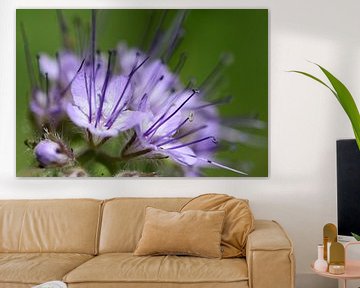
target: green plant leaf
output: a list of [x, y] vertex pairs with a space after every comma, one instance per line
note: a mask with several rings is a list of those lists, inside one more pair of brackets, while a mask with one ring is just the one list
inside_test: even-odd
[[292, 70], [288, 72], [292, 72], [304, 75], [320, 83], [329, 89], [336, 97], [337, 99], [338, 97], [335, 91], [328, 85], [324, 82], [318, 78], [308, 73], [296, 70]]
[[351, 123], [357, 143], [359, 149], [360, 151], [360, 115], [358, 109], [354, 100], [351, 94], [344, 84], [333, 75], [327, 70], [318, 64], [314, 64], [320, 68], [330, 82], [333, 88], [332, 88], [324, 82], [318, 78], [308, 73], [300, 71], [289, 71], [296, 73], [304, 75], [320, 83], [329, 89], [335, 96], [343, 108], [349, 119]]
[[360, 235], [353, 233], [351, 233], [354, 238], [358, 241], [360, 241]]

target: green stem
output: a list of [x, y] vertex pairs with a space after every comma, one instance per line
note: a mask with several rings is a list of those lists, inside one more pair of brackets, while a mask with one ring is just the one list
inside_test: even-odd
[[87, 131], [87, 133], [89, 145], [91, 148], [95, 148], [95, 143], [94, 145], [93, 137], [90, 131], [88, 130], [90, 129], [85, 130]]
[[96, 145], [95, 144], [95, 148], [98, 148], [107, 142], [108, 139], [109, 141], [110, 137], [106, 137], [104, 138]]
[[153, 149], [150, 148], [146, 149], [135, 152], [127, 154], [122, 154], [122, 156], [120, 158], [123, 160], [130, 160], [128, 159], [136, 158], [136, 157], [144, 155], [152, 151], [152, 150]]
[[103, 158], [105, 158], [111, 161], [124, 161], [129, 160], [136, 157], [144, 155], [152, 151], [150, 148], [142, 150], [127, 154], [123, 154], [120, 156], [113, 156], [109, 155], [106, 153], [92, 148], [88, 148], [88, 149], [81, 151], [77, 156], [76, 154], [76, 158], [80, 158], [87, 154], [92, 153], [94, 153], [95, 156], [99, 156]]
[[136, 133], [134, 133], [131, 138], [126, 144], [122, 150], [121, 153], [121, 155], [124, 155], [128, 148], [133, 144], [136, 139], [137, 138]]
[[129, 160], [146, 154], [152, 151], [152, 149], [145, 149], [127, 154], [126, 152], [129, 148], [136, 140], [137, 137], [135, 132], [130, 139], [125, 145], [120, 154], [120, 156], [114, 156], [110, 155], [105, 152], [100, 150], [99, 147], [103, 145], [110, 138], [104, 138], [97, 144], [95, 144], [92, 134], [87, 129], [88, 143], [88, 147], [84, 150], [77, 153], [76, 158], [81, 165], [85, 165], [89, 162], [94, 160], [99, 162], [106, 166], [112, 174], [116, 174], [119, 167], [119, 162], [124, 162]]

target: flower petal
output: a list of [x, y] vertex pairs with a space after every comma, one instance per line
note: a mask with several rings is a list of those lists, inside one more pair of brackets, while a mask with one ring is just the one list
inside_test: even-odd
[[[80, 107], [82, 111], [86, 111], [88, 114], [89, 108], [89, 101], [88, 99], [90, 91], [89, 92], [90, 82], [90, 77], [82, 70], [76, 77], [73, 82], [71, 86], [71, 91], [73, 102], [76, 106]], [[94, 108], [93, 104], [91, 108]], [[85, 75], [86, 75], [86, 79], [85, 80]]]
[[[118, 51], [120, 66], [123, 74], [128, 75], [129, 75], [131, 71], [136, 63], [136, 62], [140, 63], [147, 57], [140, 50], [133, 48], [128, 48], [126, 44], [127, 43], [119, 43], [117, 51]], [[137, 58], [137, 53], [139, 54], [138, 59]]]
[[[169, 156], [170, 157], [175, 161], [183, 165], [192, 166], [196, 164], [197, 160], [197, 158], [193, 151], [190, 147], [186, 146], [179, 148], [171, 150], [167, 150], [165, 145], [163, 148], [165, 148], [158, 151], [162, 153]], [[180, 142], [174, 142], [169, 146], [175, 146], [183, 144]]]
[[59, 79], [59, 68], [56, 59], [50, 57], [46, 54], [40, 54], [39, 63], [40, 69], [43, 74], [47, 73], [49, 79], [55, 81]]
[[137, 111], [132, 111], [126, 110], [128, 111], [123, 111], [117, 119], [112, 126], [112, 128], [117, 130], [118, 131], [124, 131], [134, 127], [134, 126], [139, 125], [142, 120], [146, 117], [146, 113], [141, 112]]
[[61, 65], [61, 74], [63, 74], [65, 79], [61, 79], [66, 83], [64, 84], [68, 84], [73, 78], [76, 74], [77, 70], [80, 68], [81, 62], [79, 58], [79, 57], [72, 53], [66, 52], [62, 52], [59, 57]]
[[72, 121], [78, 126], [85, 128], [89, 128], [90, 123], [89, 125], [88, 117], [82, 110], [81, 108], [70, 103], [69, 103], [66, 108], [67, 113], [71, 121]]
[[[124, 104], [128, 102], [132, 94], [132, 90], [131, 85], [129, 82], [127, 86], [128, 78], [129, 77], [119, 76], [114, 76], [110, 81], [107, 88], [104, 100], [103, 108], [102, 113], [105, 117], [110, 117], [111, 113], [112, 113], [114, 108], [120, 97], [122, 97], [120, 102], [118, 106], [118, 109], [122, 107]], [[125, 87], [126, 89], [124, 93], [124, 91]]]

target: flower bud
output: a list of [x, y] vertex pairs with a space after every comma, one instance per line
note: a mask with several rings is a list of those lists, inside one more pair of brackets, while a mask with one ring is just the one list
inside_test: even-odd
[[37, 160], [42, 167], [50, 167], [63, 166], [67, 164], [72, 160], [73, 156], [71, 151], [61, 142], [57, 142], [47, 139], [46, 139], [39, 142], [36, 146], [34, 150], [35, 155]]

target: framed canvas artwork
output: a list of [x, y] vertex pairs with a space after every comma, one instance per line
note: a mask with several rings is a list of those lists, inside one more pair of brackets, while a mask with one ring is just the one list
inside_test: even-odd
[[17, 9], [16, 66], [17, 176], [24, 177], [254, 177], [266, 177], [268, 173], [268, 11], [264, 9], [236, 9], [159, 10], [137, 9], [85, 10]]

